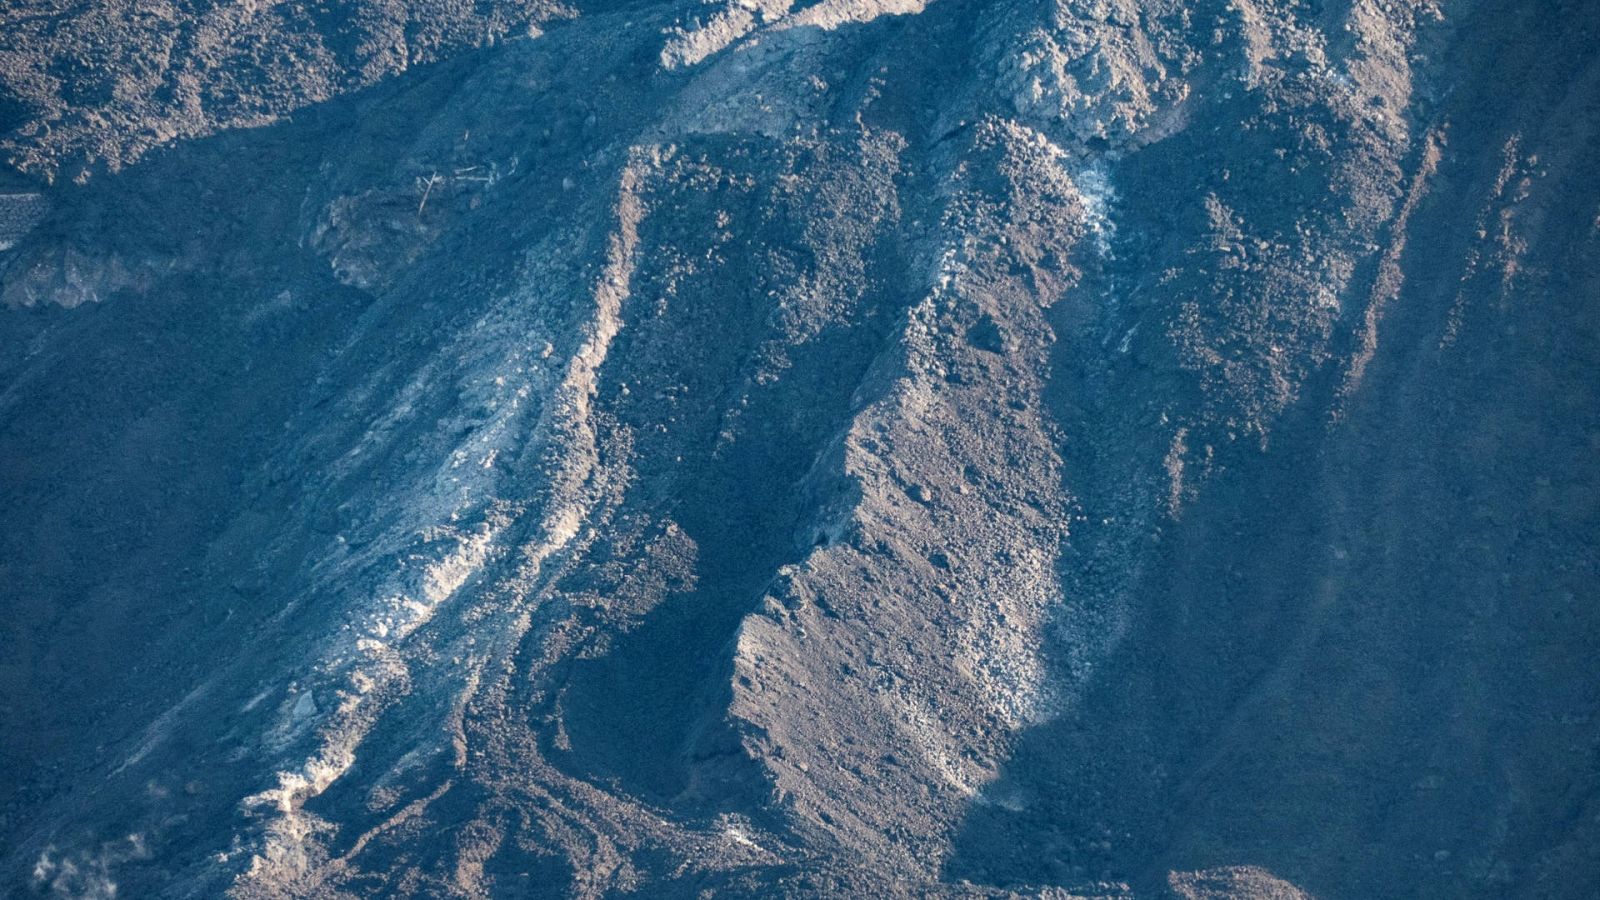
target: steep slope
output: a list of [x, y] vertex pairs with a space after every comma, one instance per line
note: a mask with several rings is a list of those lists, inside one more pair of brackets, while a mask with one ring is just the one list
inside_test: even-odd
[[[1592, 896], [1597, 885], [1594, 553], [1599, 185], [1593, 3], [928, 2], [562, 8], [390, 4], [344, 12], [172, 10], [184, 33], [282, 53], [285, 69], [181, 53], [152, 68], [110, 57], [110, 94], [78, 97], [88, 75], [22, 76], [81, 58], [80, 43], [145, 47], [144, 27], [108, 3], [38, 19], [0, 71], [20, 123], [8, 138], [28, 216], [0, 260], [1, 571], [10, 590], [0, 659], [1, 762], [18, 776], [0, 811], [1, 883], [20, 893], [148, 896]], [[175, 121], [169, 87], [240, 83], [242, 100]]]

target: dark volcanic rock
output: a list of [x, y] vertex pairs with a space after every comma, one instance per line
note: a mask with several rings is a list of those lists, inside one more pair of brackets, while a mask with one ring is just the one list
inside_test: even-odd
[[14, 170], [0, 184], [0, 717], [0, 885], [8, 895], [179, 897], [1590, 897], [1600, 894], [1600, 610], [1595, 607], [1600, 516], [1600, 65], [1595, 4], [872, 0], [687, 4], [132, 4], [20, 3], [0, 14], [0, 117]]

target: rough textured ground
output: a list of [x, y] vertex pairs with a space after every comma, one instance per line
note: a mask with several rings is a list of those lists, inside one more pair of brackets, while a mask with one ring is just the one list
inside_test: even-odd
[[1600, 677], [1600, 8], [1591, 0], [1201, 0], [850, 0], [660, 3], [371, 2], [327, 4], [37, 0], [0, 10], [0, 343], [0, 893], [81, 897], [1592, 897], [1600, 894]]

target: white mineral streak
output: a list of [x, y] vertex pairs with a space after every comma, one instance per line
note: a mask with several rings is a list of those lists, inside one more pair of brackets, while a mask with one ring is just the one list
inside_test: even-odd
[[[576, 536], [594, 501], [585, 489], [599, 456], [590, 410], [598, 372], [622, 324], [621, 307], [628, 294], [643, 207], [639, 194], [644, 168], [631, 164], [623, 172], [617, 209], [618, 225], [609, 240], [606, 266], [594, 290], [594, 307], [583, 342], [573, 355], [559, 384], [547, 391], [530, 362], [541, 341], [527, 341], [505, 352], [508, 333], [500, 320], [516, 302], [515, 296], [469, 328], [439, 359], [477, 359], [500, 350], [504, 359], [491, 376], [464, 379], [463, 406], [489, 409], [490, 419], [442, 460], [430, 491], [406, 498], [405, 528], [420, 537], [421, 549], [443, 542], [451, 549], [424, 567], [418, 580], [399, 573], [388, 580], [401, 589], [381, 595], [361, 625], [353, 654], [337, 639], [324, 654], [318, 669], [344, 677], [338, 704], [321, 725], [318, 748], [298, 766], [277, 772], [277, 786], [245, 798], [245, 806], [271, 812], [264, 839], [240, 880], [289, 884], [315, 866], [310, 839], [326, 826], [302, 809], [307, 800], [322, 794], [354, 765], [358, 748], [412, 674], [404, 652], [406, 640], [460, 594], [501, 548], [498, 543], [514, 519], [493, 513], [499, 481], [492, 466], [461, 466], [461, 461], [516, 450], [515, 439], [529, 432], [525, 422], [530, 393], [550, 395], [545, 414], [531, 430], [534, 443], [562, 447], [539, 537], [524, 553], [523, 572], [533, 575]], [[420, 373], [374, 433], [400, 422], [426, 387], [422, 380], [439, 376], [437, 367]], [[292, 713], [268, 742], [284, 742], [298, 732]], [[474, 530], [463, 530], [453, 523], [470, 516], [486, 520]]]

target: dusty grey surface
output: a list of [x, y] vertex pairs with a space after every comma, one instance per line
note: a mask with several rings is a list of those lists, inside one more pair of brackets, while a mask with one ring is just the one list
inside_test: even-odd
[[0, 195], [40, 195], [0, 269], [0, 894], [87, 897], [1592, 897], [1600, 894], [1600, 541], [1600, 9], [1592, 2], [845, 0], [634, 4], [41, 2], [0, 10]]

